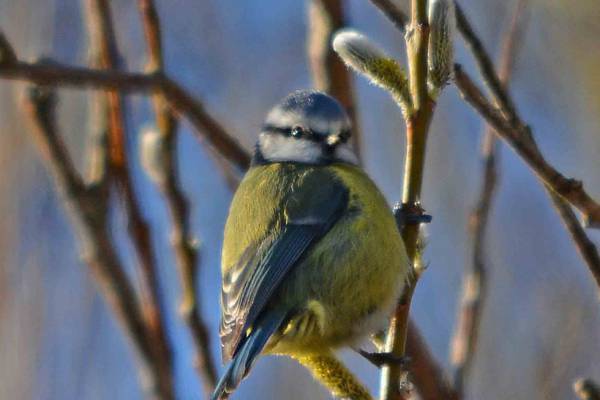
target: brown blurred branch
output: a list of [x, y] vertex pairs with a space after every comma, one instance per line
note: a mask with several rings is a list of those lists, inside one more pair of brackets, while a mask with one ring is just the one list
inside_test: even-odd
[[411, 319], [408, 324], [407, 343], [407, 354], [411, 359], [411, 367], [412, 378], [418, 390], [419, 395], [422, 400], [437, 400], [441, 399], [448, 400], [459, 400], [461, 397], [455, 390], [447, 379], [442, 368], [434, 358], [414, 322]]
[[395, 26], [400, 32], [405, 32], [408, 21], [408, 17], [394, 4], [392, 0], [370, 0], [370, 2], [376, 6]]
[[149, 393], [154, 398], [164, 398], [159, 391], [160, 369], [152, 349], [135, 292], [118, 257], [111, 239], [107, 213], [108, 209], [106, 192], [100, 190], [95, 186], [86, 186], [74, 167], [65, 145], [57, 133], [55, 118], [55, 107], [56, 99], [54, 93], [46, 88], [34, 87], [28, 90], [24, 105], [33, 123], [32, 136], [45, 162], [47, 168], [53, 175], [57, 189], [66, 205], [80, 238], [83, 257], [99, 286], [99, 290], [113, 310], [117, 319], [134, 345], [135, 352], [141, 364], [141, 374], [145, 379]]
[[492, 98], [498, 106], [498, 110], [490, 104], [483, 95], [479, 96], [479, 89], [473, 84], [471, 79], [457, 66], [457, 76], [456, 83], [466, 101], [472, 105], [489, 123], [493, 125], [497, 134], [511, 146], [524, 160], [536, 174], [541, 181], [550, 189], [579, 210], [590, 227], [600, 228], [600, 206], [584, 189], [582, 182], [577, 180], [566, 177], [544, 159], [532, 135], [531, 130], [520, 118], [508, 93], [502, 86], [491, 61], [481, 42], [474, 32], [464, 13], [457, 4], [457, 26], [471, 50], [477, 62], [484, 81], [491, 93]]
[[353, 128], [352, 140], [354, 149], [360, 160], [361, 153], [361, 139], [354, 97], [352, 77], [341, 59], [335, 53], [331, 45], [334, 33], [346, 26], [344, 4], [344, 0], [309, 0], [309, 21], [307, 43], [307, 49], [312, 78], [317, 89], [328, 93], [340, 101], [349, 113]]
[[[455, 369], [454, 385], [458, 393], [463, 397], [467, 379], [471, 370], [478, 341], [482, 314], [487, 292], [487, 274], [485, 262], [485, 248], [487, 224], [498, 177], [497, 167], [498, 147], [493, 130], [488, 124], [485, 129], [482, 149], [483, 167], [483, 178], [479, 200], [470, 217], [469, 226], [473, 240], [473, 256], [471, 266], [466, 269], [462, 288], [462, 298], [451, 348], [451, 359]], [[517, 46], [522, 39], [522, 17], [527, 0], [517, 0], [509, 28], [506, 33], [502, 52], [500, 58], [499, 77], [501, 86], [507, 90], [517, 52]]]
[[[462, 70], [461, 65], [455, 65], [455, 78], [456, 84], [465, 100], [477, 110], [495, 130], [498, 136], [505, 140], [530, 166], [545, 185], [548, 190], [563, 194], [562, 199], [570, 199], [593, 208], [595, 203], [584, 190], [581, 182], [566, 178], [545, 161], [539, 150], [529, 127], [517, 120], [517, 126], [511, 125], [501, 114], [499, 110], [492, 106], [474, 82]], [[598, 282], [598, 276], [600, 276], [600, 264], [595, 263], [593, 259], [585, 258], [588, 267]], [[586, 243], [576, 243], [579, 248], [589, 248], [593, 246], [582, 229], [579, 235], [573, 236], [574, 240], [582, 235], [586, 238]], [[578, 221], [565, 222], [570, 225]]]
[[11, 64], [16, 62], [17, 60], [14, 50], [2, 32], [0, 32], [0, 64]]
[[590, 379], [578, 379], [573, 386], [574, 391], [581, 400], [600, 400], [600, 386]]
[[[164, 399], [174, 398], [172, 360], [171, 349], [167, 339], [163, 307], [160, 298], [160, 288], [157, 273], [157, 267], [152, 244], [150, 227], [142, 215], [140, 206], [132, 181], [126, 146], [126, 128], [123, 99], [117, 89], [106, 90], [110, 176], [113, 179], [124, 206], [129, 235], [139, 262], [140, 288], [142, 310], [159, 374], [160, 393]], [[120, 56], [117, 46], [109, 2], [108, 0], [87, 0], [87, 17], [90, 27], [90, 35], [96, 52], [94, 56], [97, 67], [109, 70], [119, 70]]]
[[229, 135], [221, 125], [211, 116], [206, 111], [202, 103], [169, 77], [159, 73], [136, 73], [116, 71], [105, 71], [80, 67], [62, 65], [57, 63], [49, 64], [17, 62], [0, 63], [0, 78], [33, 82], [41, 85], [104, 89], [109, 88], [117, 89], [121, 92], [138, 92], [153, 93], [162, 92], [168, 100], [171, 107], [186, 117], [194, 127], [200, 141], [207, 141], [211, 148], [224, 157], [232, 164], [240, 170], [246, 170], [250, 163], [250, 156], [233, 136]]
[[[164, 197], [171, 217], [172, 229], [172, 244], [179, 270], [181, 285], [183, 293], [180, 308], [181, 315], [188, 326], [196, 347], [198, 369], [203, 379], [206, 392], [211, 393], [216, 382], [216, 369], [210, 354], [210, 343], [208, 331], [201, 317], [200, 311], [199, 296], [196, 289], [198, 273], [198, 249], [194, 242], [193, 236], [190, 230], [190, 214], [189, 205], [181, 187], [177, 170], [177, 155], [176, 151], [177, 131], [177, 118], [171, 110], [166, 99], [163, 94], [154, 94], [152, 99], [161, 146], [156, 150], [161, 152], [160, 165], [155, 166], [160, 170], [161, 179], [155, 181]], [[154, 2], [150, 0], [139, 0], [138, 4], [142, 18], [149, 58], [148, 69], [153, 73], [163, 73], [164, 69], [163, 51], [159, 17]]]

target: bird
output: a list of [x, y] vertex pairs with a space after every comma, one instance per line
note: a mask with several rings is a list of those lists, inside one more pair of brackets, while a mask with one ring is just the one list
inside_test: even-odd
[[371, 398], [366, 390], [334, 355], [337, 349], [355, 345], [385, 325], [404, 288], [410, 273], [408, 257], [392, 212], [382, 193], [360, 166], [350, 142], [352, 127], [348, 114], [339, 102], [323, 92], [312, 90], [298, 90], [288, 95], [268, 112], [257, 141], [251, 165], [234, 194], [225, 226], [221, 262], [222, 275], [220, 336], [223, 362], [229, 362], [214, 391], [211, 400], [226, 399], [233, 393], [261, 354], [289, 356], [299, 361], [334, 395], [359, 400]]

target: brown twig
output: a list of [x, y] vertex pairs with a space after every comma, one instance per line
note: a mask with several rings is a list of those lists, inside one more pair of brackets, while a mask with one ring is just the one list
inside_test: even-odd
[[374, 4], [395, 26], [400, 32], [405, 32], [408, 21], [408, 17], [390, 0], [370, 0], [372, 4]]
[[[164, 317], [164, 310], [160, 300], [160, 290], [154, 253], [149, 225], [142, 215], [138, 199], [135, 192], [130, 172], [131, 165], [128, 160], [126, 145], [126, 129], [123, 100], [118, 90], [112, 89], [106, 91], [108, 118], [108, 133], [110, 176], [113, 178], [124, 205], [129, 235], [139, 262], [140, 287], [142, 310], [152, 347], [159, 371], [160, 392], [164, 399], [174, 398], [172, 359], [171, 350], [167, 338]], [[109, 2], [105, 0], [87, 0], [88, 18], [91, 34], [97, 53], [95, 57], [99, 67], [110, 70], [119, 70], [120, 58], [117, 46]]]
[[487, 86], [494, 101], [501, 109], [509, 121], [516, 121], [517, 115], [515, 107], [503, 85], [500, 77], [496, 74], [493, 62], [487, 52], [481, 41], [474, 31], [459, 4], [455, 1], [456, 17], [456, 25], [458, 30], [464, 38], [472, 53], [476, 55], [476, 62]]
[[[485, 241], [489, 214], [498, 179], [497, 165], [498, 149], [493, 129], [488, 125], [485, 129], [482, 149], [483, 167], [483, 179], [479, 200], [470, 217], [469, 226], [473, 241], [473, 256], [471, 266], [466, 269], [462, 289], [462, 298], [451, 348], [451, 359], [455, 369], [454, 385], [460, 397], [464, 397], [464, 392], [467, 379], [471, 370], [479, 336], [479, 331], [487, 290], [487, 273], [485, 263]], [[518, 40], [521, 36], [522, 30], [521, 22], [525, 4], [527, 0], [518, 0], [511, 21], [510, 26], [506, 33], [502, 52], [500, 58], [499, 78], [501, 87], [507, 89], [516, 57]]]
[[340, 101], [349, 113], [353, 128], [352, 140], [354, 149], [360, 160], [361, 140], [354, 98], [352, 78], [348, 70], [341, 59], [336, 55], [331, 45], [334, 33], [346, 26], [344, 6], [344, 0], [311, 0], [309, 4], [309, 22], [307, 42], [307, 50], [312, 78], [317, 89], [328, 93]]
[[594, 243], [590, 240], [582, 226], [578, 220], [570, 205], [550, 190], [546, 188], [547, 192], [551, 199], [555, 208], [559, 214], [563, 223], [567, 229], [580, 255], [588, 266], [596, 282], [597, 287], [600, 288], [600, 256], [597, 248]]
[[413, 321], [409, 321], [407, 337], [407, 354], [411, 360], [410, 370], [411, 368], [412, 378], [422, 400], [437, 400], [441, 399], [448, 400], [457, 400], [461, 398], [447, 379], [443, 370], [433, 356]]
[[[161, 172], [162, 179], [156, 181], [157, 185], [164, 196], [171, 218], [172, 228], [172, 244], [176, 258], [183, 292], [180, 307], [181, 315], [188, 326], [196, 347], [197, 363], [207, 394], [212, 391], [216, 382], [216, 369], [210, 354], [210, 344], [208, 332], [200, 314], [199, 296], [196, 289], [199, 260], [197, 247], [194, 242], [189, 223], [190, 217], [189, 205], [181, 187], [177, 170], [177, 155], [176, 150], [177, 128], [177, 119], [169, 107], [164, 95], [156, 93], [153, 97], [153, 105], [156, 118], [156, 124], [162, 145], [158, 151], [162, 151], [161, 164], [156, 166]], [[164, 69], [162, 42], [159, 17], [154, 2], [150, 0], [139, 0], [138, 4], [142, 18], [149, 56], [148, 69], [152, 72], [162, 73]]]
[[[546, 161], [540, 152], [528, 126], [524, 125], [519, 120], [517, 126], [511, 125], [496, 108], [492, 106], [469, 76], [463, 72], [460, 65], [455, 65], [455, 79], [457, 86], [465, 100], [479, 112], [493, 128], [497, 135], [508, 143], [529, 165], [544, 184], [548, 190], [561, 195], [561, 200], [567, 200], [570, 204], [578, 206], [579, 211], [594, 213], [594, 207], [599, 207], [584, 190], [581, 182], [565, 177]], [[585, 243], [576, 243], [577, 247], [590, 249], [593, 245], [582, 228], [577, 236], [571, 236], [575, 239], [585, 238]], [[585, 260], [588, 267], [596, 279], [600, 270], [600, 265], [594, 262], [593, 258], [586, 257]], [[576, 221], [565, 221], [568, 226]], [[590, 222], [595, 217], [590, 214]]]
[[[554, 192], [579, 210], [590, 227], [600, 228], [600, 206], [584, 189], [582, 182], [573, 179], [567, 178], [544, 159], [531, 133], [531, 129], [521, 120], [507, 91], [502, 87], [491, 61], [481, 42], [478, 38], [461, 9], [457, 6], [457, 26], [470, 48], [480, 69], [483, 79], [499, 109], [490, 106], [484, 96], [478, 98], [476, 86], [472, 84], [472, 80], [458, 67], [460, 77], [457, 81], [457, 85], [463, 96], [475, 109], [495, 127], [497, 134], [511, 146], [526, 162], [533, 170], [541, 181]], [[498, 117], [505, 119], [500, 125]]]
[[159, 390], [159, 367], [153, 353], [136, 295], [120, 261], [110, 237], [110, 230], [107, 224], [107, 197], [102, 195], [96, 186], [86, 186], [74, 167], [64, 144], [57, 133], [54, 112], [56, 102], [54, 93], [45, 88], [36, 87], [29, 89], [24, 105], [33, 122], [32, 136], [45, 162], [47, 168], [52, 174], [56, 183], [57, 190], [63, 199], [78, 232], [81, 243], [83, 257], [99, 286], [99, 290], [113, 310], [117, 319], [134, 345], [135, 352], [141, 364], [141, 375], [145, 377], [148, 392], [152, 397], [161, 398]]
[[578, 379], [573, 386], [574, 391], [581, 400], [600, 400], [600, 386], [590, 379]]
[[206, 112], [202, 103], [195, 98], [177, 83], [165, 75], [157, 73], [153, 74], [123, 72], [119, 71], [107, 71], [63, 65], [56, 63], [49, 64], [16, 62], [0, 64], [0, 78], [15, 80], [24, 80], [42, 85], [55, 86], [69, 86], [81, 88], [94, 88], [101, 89], [112, 88], [117, 89], [121, 92], [138, 92], [153, 93], [162, 92], [168, 100], [171, 107], [188, 119], [194, 127], [201, 141], [207, 141], [210, 147], [240, 170], [246, 170], [250, 163], [250, 156], [234, 137], [230, 136], [220, 124]]

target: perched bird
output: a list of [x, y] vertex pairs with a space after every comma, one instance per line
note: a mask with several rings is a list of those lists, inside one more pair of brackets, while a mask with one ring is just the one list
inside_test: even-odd
[[356, 399], [369, 399], [369, 394], [333, 355], [333, 349], [352, 345], [384, 326], [405, 285], [409, 272], [409, 262], [391, 210], [380, 191], [360, 167], [348, 141], [351, 131], [350, 120], [344, 109], [335, 99], [321, 92], [304, 90], [291, 93], [270, 111], [260, 134], [251, 166], [234, 195], [225, 229], [222, 254], [221, 337], [223, 360], [230, 363], [212, 395], [213, 400], [228, 398], [248, 373], [259, 354], [288, 355], [300, 361], [335, 395]]

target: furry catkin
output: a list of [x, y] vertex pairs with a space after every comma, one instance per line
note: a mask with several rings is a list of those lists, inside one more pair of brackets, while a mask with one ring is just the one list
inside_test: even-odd
[[305, 355], [295, 357], [302, 365], [309, 369], [315, 378], [322, 384], [329, 389], [332, 395], [339, 399], [358, 400], [374, 400], [367, 390], [347, 368], [331, 354], [315, 354], [313, 355]]

